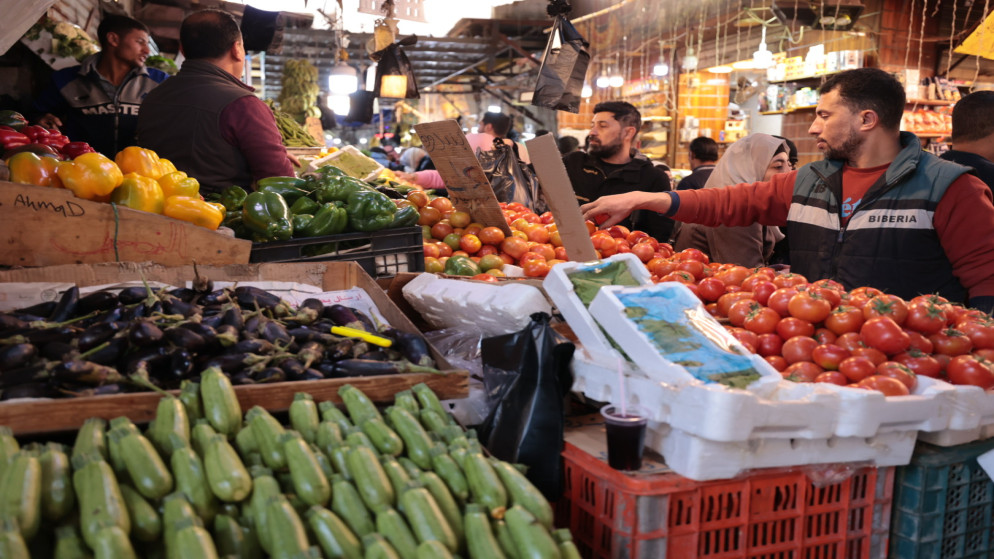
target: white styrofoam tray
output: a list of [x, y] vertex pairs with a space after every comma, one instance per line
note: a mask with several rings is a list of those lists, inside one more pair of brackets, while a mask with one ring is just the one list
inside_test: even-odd
[[822, 439], [793, 439], [761, 438], [735, 442], [718, 442], [696, 436], [662, 423], [650, 422], [646, 432], [646, 447], [660, 453], [669, 467], [678, 474], [699, 481], [733, 478], [751, 469], [854, 462], [869, 462], [879, 467], [905, 465], [909, 463], [914, 449], [917, 433], [913, 431], [901, 431], [883, 432], [871, 437], [833, 437]]
[[977, 386], [957, 385], [948, 384], [943, 381], [932, 379], [937, 383], [948, 386], [950, 390], [948, 395], [951, 401], [948, 428], [932, 432], [921, 432], [918, 437], [926, 442], [940, 446], [953, 446], [987, 438], [994, 436], [994, 392], [985, 390]]
[[607, 336], [590, 314], [578, 296], [568, 276], [574, 273], [595, 270], [616, 262], [624, 263], [629, 269], [634, 279], [642, 285], [652, 284], [651, 274], [633, 253], [621, 253], [603, 260], [588, 262], [565, 262], [553, 266], [543, 282], [543, 289], [567, 322], [579, 341], [592, 352], [610, 356], [612, 361], [622, 356], [613, 346]]
[[835, 428], [835, 435], [842, 437], [870, 437], [882, 432], [909, 431], [940, 431], [948, 428], [955, 403], [950, 385], [932, 378], [919, 376], [916, 388], [910, 395], [885, 397], [881, 392], [828, 384], [824, 384], [825, 388], [836, 391], [841, 397], [839, 418]]
[[[600, 289], [589, 306], [589, 312], [604, 330], [609, 332], [635, 365], [653, 379], [670, 384], [709, 382], [704, 376], [751, 369], [760, 376], [748, 386], [749, 391], [768, 397], [774, 392], [782, 379], [782, 375], [760, 356], [749, 351], [706, 311], [698, 298], [682, 284], [676, 281], [634, 287], [607, 286]], [[671, 340], [651, 337], [627, 314], [637, 309], [660, 323], [686, 327], [692, 334], [678, 343], [673, 343], [669, 351], [659, 346]], [[676, 363], [677, 358], [683, 360], [686, 367]]]
[[764, 398], [750, 391], [730, 389], [720, 384], [699, 382], [672, 384], [652, 380], [643, 372], [628, 362], [621, 362], [625, 382], [623, 391], [619, 384], [618, 362], [613, 365], [599, 361], [580, 346], [574, 354], [572, 365], [574, 380], [572, 390], [597, 401], [619, 405], [623, 402], [649, 410], [651, 420], [666, 423], [689, 434], [714, 441], [729, 442], [760, 438], [827, 438], [833, 436], [839, 413], [841, 397], [836, 393], [814, 383], [796, 383], [782, 379], [769, 398]]

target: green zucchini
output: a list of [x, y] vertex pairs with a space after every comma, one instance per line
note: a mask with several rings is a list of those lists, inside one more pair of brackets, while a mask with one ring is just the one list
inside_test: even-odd
[[362, 542], [365, 550], [364, 555], [364, 559], [402, 559], [398, 553], [382, 534], [374, 533], [363, 537]]
[[399, 456], [403, 452], [404, 448], [403, 442], [396, 432], [388, 426], [382, 417], [366, 419], [360, 424], [360, 428], [367, 436], [373, 444], [379, 453], [395, 456]]
[[30, 541], [37, 533], [41, 524], [42, 508], [42, 467], [36, 452], [32, 450], [22, 449], [10, 458], [0, 482], [0, 517], [16, 519], [20, 532], [25, 541]]
[[563, 559], [582, 559], [579, 550], [576, 545], [569, 530], [569, 529], [556, 529], [552, 533], [553, 538], [556, 542]]
[[172, 475], [150, 441], [138, 431], [127, 431], [116, 428], [111, 430], [109, 436], [113, 442], [119, 445], [121, 456], [129, 476], [135, 488], [146, 498], [154, 500], [160, 499], [172, 491], [174, 482]]
[[297, 513], [286, 498], [281, 495], [270, 499], [266, 506], [266, 525], [264, 529], [268, 530], [272, 545], [271, 557], [277, 559], [294, 557], [295, 554], [307, 552], [309, 546], [306, 532], [303, 524]]
[[246, 544], [245, 542], [246, 536], [244, 531], [237, 521], [229, 515], [223, 514], [217, 514], [213, 520], [213, 528], [212, 533], [213, 539], [216, 545], [218, 554], [222, 557], [232, 556], [237, 557], [241, 557], [244, 553]]
[[469, 490], [466, 478], [457, 462], [449, 455], [447, 449], [443, 443], [436, 443], [431, 450], [432, 466], [435, 473], [439, 475], [445, 482], [454, 497], [461, 503], [465, 503], [469, 497]]
[[421, 469], [425, 470], [430, 469], [432, 465], [430, 451], [433, 444], [427, 432], [415, 416], [405, 409], [397, 406], [391, 406], [386, 409], [386, 414], [391, 425], [403, 442], [407, 457], [411, 460]]
[[383, 535], [392, 546], [401, 559], [416, 559], [416, 553], [418, 542], [407, 523], [399, 512], [392, 508], [381, 509], [376, 514], [376, 529], [379, 534]]
[[327, 454], [329, 449], [333, 444], [339, 444], [344, 441], [343, 433], [341, 427], [336, 423], [332, 421], [323, 421], [319, 423], [315, 439], [315, 443]]
[[204, 418], [204, 414], [200, 391], [199, 383], [188, 380], [183, 380], [180, 385], [180, 392], [178, 398], [184, 406], [189, 422], [194, 423], [199, 420]]
[[420, 543], [431, 540], [437, 540], [443, 543], [448, 550], [453, 553], [458, 551], [459, 543], [455, 533], [449, 524], [434, 498], [427, 488], [414, 485], [401, 494], [399, 500], [400, 508], [412, 529], [412, 531]]
[[167, 550], [175, 549], [175, 537], [181, 524], [190, 521], [197, 523], [201, 522], [192, 506], [183, 494], [179, 493], [174, 493], [169, 495], [163, 500], [162, 511], [162, 540]]
[[[53, 559], [87, 559], [91, 557], [90, 551], [79, 535], [77, 528], [71, 524], [67, 524], [56, 527], [55, 534], [55, 548], [53, 554]], [[0, 553], [0, 555], [7, 556]]]
[[136, 559], [136, 554], [127, 533], [118, 525], [112, 524], [103, 528], [96, 533], [94, 537], [94, 543], [92, 547], [94, 554], [94, 559]]
[[339, 388], [338, 393], [346, 407], [350, 418], [354, 425], [359, 425], [364, 421], [371, 418], [381, 418], [382, 416], [373, 403], [362, 391], [350, 384], [346, 384]]
[[0, 557], [7, 559], [30, 559], [31, 556], [27, 545], [17, 525], [17, 520], [13, 518], [6, 518], [0, 517]]
[[434, 409], [444, 418], [450, 418], [448, 411], [441, 403], [434, 391], [424, 383], [418, 383], [411, 388], [419, 404], [421, 409]]
[[348, 468], [347, 461], [347, 456], [351, 446], [347, 443], [343, 442], [331, 446], [328, 450], [328, 457], [334, 468], [337, 474], [342, 476], [349, 481], [353, 480], [351, 473]]
[[103, 526], [114, 524], [122, 528], [125, 533], [130, 533], [131, 523], [125, 502], [116, 478], [110, 466], [98, 452], [93, 454], [81, 454], [72, 458], [73, 468], [73, 485], [79, 510], [88, 512], [80, 517], [81, 533], [88, 546], [93, 547], [96, 534]]
[[80, 455], [88, 455], [94, 453], [98, 453], [103, 459], [107, 460], [107, 451], [105, 434], [107, 426], [106, 420], [99, 418], [90, 418], [85, 420], [77, 433], [71, 455], [71, 460]]
[[252, 490], [252, 479], [237, 453], [227, 440], [224, 435], [217, 434], [208, 442], [204, 462], [207, 480], [211, 490], [218, 499], [227, 502], [240, 502], [249, 496]]
[[162, 524], [160, 516], [154, 507], [146, 501], [137, 490], [125, 484], [120, 484], [120, 491], [126, 505], [132, 527], [131, 534], [136, 540], [144, 542], [151, 542], [159, 540], [162, 535]]
[[172, 434], [185, 444], [189, 444], [190, 438], [190, 426], [186, 409], [178, 398], [170, 396], [161, 398], [157, 406], [155, 419], [149, 429], [149, 439], [164, 459], [169, 459], [175, 449]]
[[308, 443], [314, 443], [316, 440], [316, 434], [319, 423], [319, 416], [318, 409], [311, 395], [306, 393], [296, 393], [289, 409], [289, 416], [292, 427], [301, 434], [304, 440]]
[[306, 441], [298, 433], [288, 432], [282, 436], [285, 457], [290, 473], [295, 494], [309, 505], [326, 505], [331, 495], [331, 486], [323, 471], [317, 458]]
[[416, 398], [411, 390], [403, 390], [396, 393], [394, 399], [394, 405], [405, 409], [415, 416], [419, 413], [420, 407]]
[[319, 408], [321, 415], [323, 421], [330, 421], [338, 425], [340, 429], [343, 433], [347, 432], [349, 428], [353, 427], [352, 423], [344, 413], [331, 401], [324, 401], [319, 404]]
[[284, 428], [268, 411], [261, 407], [257, 406], [251, 408], [246, 416], [249, 426], [252, 430], [266, 466], [275, 471], [283, 470], [286, 466], [286, 459], [280, 438], [285, 432]]
[[363, 501], [371, 511], [376, 512], [383, 508], [393, 507], [396, 501], [396, 495], [384, 470], [373, 450], [361, 445], [350, 448], [346, 458], [347, 463], [356, 487]]
[[192, 558], [205, 559], [218, 559], [218, 554], [215, 544], [208, 531], [197, 521], [186, 520], [179, 523], [174, 538], [174, 544], [172, 548], [167, 547], [167, 558], [172, 559], [188, 559]]
[[493, 532], [504, 555], [509, 559], [522, 559], [511, 536], [508, 526], [504, 520], [495, 519], [491, 521]]
[[238, 432], [234, 440], [236, 449], [241, 457], [246, 457], [254, 453], [260, 452], [260, 450], [253, 430], [243, 426]]
[[332, 487], [331, 510], [344, 520], [354, 534], [360, 538], [375, 531], [374, 522], [369, 512], [363, 503], [362, 499], [354, 485], [343, 477], [336, 475], [332, 480]]
[[49, 521], [56, 521], [64, 517], [74, 509], [75, 503], [75, 495], [72, 484], [71, 465], [70, 460], [63, 445], [58, 443], [50, 442], [45, 445], [39, 457], [41, 469], [41, 511], [44, 518]]
[[9, 427], [5, 426], [0, 426], [0, 475], [2, 475], [6, 466], [14, 455], [20, 450], [20, 446]]
[[425, 408], [420, 410], [419, 415], [420, 421], [430, 433], [434, 434], [439, 439], [448, 442], [446, 438], [447, 434], [447, 428], [451, 426], [445, 419], [443, 415], [433, 408]]
[[511, 464], [491, 457], [489, 461], [491, 465], [509, 494], [511, 505], [520, 505], [531, 513], [544, 526], [549, 530], [553, 529], [554, 513], [551, 505], [541, 492], [528, 480], [526, 476]]
[[267, 526], [267, 507], [269, 500], [282, 495], [279, 484], [268, 469], [259, 467], [253, 467], [252, 472], [253, 489], [248, 506], [247, 515], [250, 519], [257, 539], [261, 547], [268, 555], [272, 549], [272, 542]]
[[200, 456], [204, 457], [206, 453], [207, 444], [214, 436], [218, 434], [206, 419], [201, 419], [195, 423], [191, 431], [191, 440], [194, 451]]
[[310, 444], [310, 448], [316, 459], [324, 476], [328, 481], [335, 473], [334, 468], [328, 456], [315, 444]]
[[421, 543], [416, 550], [416, 559], [453, 559], [453, 554], [439, 541], [435, 540], [432, 540]]
[[483, 506], [473, 503], [466, 505], [464, 517], [465, 538], [470, 559], [505, 559], [505, 556], [494, 534], [489, 521], [486, 510]]
[[176, 484], [176, 489], [186, 496], [196, 512], [205, 524], [210, 524], [218, 511], [218, 501], [212, 490], [206, 474], [206, 469], [203, 461], [189, 445], [185, 444], [175, 434], [171, 446], [175, 447], [170, 458], [170, 462]]
[[468, 451], [464, 458], [463, 467], [471, 493], [472, 500], [486, 507], [491, 517], [499, 519], [503, 517], [507, 507], [507, 492], [495, 471], [488, 461], [478, 449], [474, 451]]
[[508, 509], [504, 519], [507, 524], [509, 533], [521, 559], [557, 559], [561, 557], [558, 546], [546, 528], [529, 512], [523, 507], [516, 505]]
[[435, 472], [425, 471], [419, 476], [418, 480], [431, 494], [456, 537], [459, 544], [459, 550], [463, 548], [465, 543], [462, 510], [445, 483]]
[[410, 484], [412, 480], [411, 476], [396, 458], [386, 455], [379, 458], [384, 471], [385, 472], [396, 495], [402, 493]]
[[343, 521], [334, 513], [323, 507], [313, 506], [306, 513], [307, 522], [317, 542], [328, 559], [362, 559], [362, 542]]
[[420, 474], [423, 470], [416, 464], [411, 460], [405, 456], [400, 456], [402, 457], [397, 458], [398, 463], [402, 466], [407, 473], [412, 479], [416, 479]]
[[138, 428], [126, 417], [118, 417], [110, 422], [110, 428], [107, 432], [106, 439], [107, 452], [108, 460], [115, 474], [121, 482], [130, 480], [121, 446], [121, 440], [120, 436], [112, 438], [111, 433], [117, 432], [125, 434], [130, 433], [139, 433]]
[[200, 390], [204, 414], [214, 429], [219, 433], [233, 438], [241, 427], [242, 413], [239, 401], [230, 380], [219, 368], [211, 367], [201, 373], [200, 384]]

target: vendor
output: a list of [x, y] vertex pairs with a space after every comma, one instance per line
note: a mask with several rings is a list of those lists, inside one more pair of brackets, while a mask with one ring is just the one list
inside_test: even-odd
[[199, 180], [202, 193], [219, 192], [232, 184], [247, 188], [256, 180], [272, 176], [294, 176], [294, 171], [271, 109], [253, 93], [255, 89], [239, 81], [244, 69], [245, 52], [238, 24], [230, 14], [220, 10], [207, 9], [192, 13], [183, 21], [180, 31], [180, 49], [186, 59], [176, 75], [146, 97], [142, 104], [138, 124], [139, 145], [153, 150]]

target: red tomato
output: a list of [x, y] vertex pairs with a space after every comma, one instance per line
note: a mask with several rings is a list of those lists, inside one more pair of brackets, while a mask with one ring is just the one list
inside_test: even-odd
[[693, 275], [684, 271], [673, 271], [661, 277], [659, 282], [678, 282], [686, 284], [694, 283], [695, 279]]
[[741, 286], [746, 291], [752, 291], [744, 285], [744, 281], [751, 273], [749, 269], [742, 266], [733, 265], [721, 270], [714, 275], [721, 280], [727, 285]]
[[716, 277], [708, 277], [701, 280], [698, 285], [698, 292], [702, 300], [708, 302], [717, 301], [725, 292], [725, 283]]
[[838, 370], [840, 363], [852, 355], [849, 351], [835, 344], [819, 344], [811, 352], [812, 361], [821, 367], [826, 370]]
[[777, 355], [780, 356], [782, 351], [783, 344], [783, 340], [778, 334], [772, 333], [766, 333], [758, 335], [758, 342], [756, 346], [756, 352], [760, 355], [766, 357]]
[[887, 359], [887, 355], [875, 348], [869, 347], [859, 347], [852, 351], [853, 356], [858, 356], [865, 357], [876, 365], [885, 362]]
[[987, 390], [994, 388], [994, 363], [984, 358], [971, 355], [959, 355], [952, 358], [946, 367], [946, 373], [950, 381], [955, 384], [972, 385], [979, 386]]
[[678, 262], [676, 269], [679, 270], [685, 271], [693, 275], [696, 281], [704, 277], [705, 266], [702, 262], [694, 260], [686, 260]]
[[728, 292], [721, 296], [717, 300], [718, 310], [721, 316], [728, 316], [729, 309], [734, 302], [743, 299], [748, 299], [753, 300], [753, 296], [752, 292], [740, 291]]
[[931, 340], [919, 332], [905, 328], [904, 331], [909, 335], [910, 341], [910, 347], [915, 348], [925, 353], [932, 353], [934, 350], [934, 345]]
[[783, 273], [775, 276], [772, 281], [778, 288], [791, 287], [808, 284], [808, 280], [802, 275], [794, 273]]
[[804, 336], [795, 336], [785, 340], [782, 350], [782, 354], [789, 364], [812, 360], [812, 351], [818, 344], [813, 338]]
[[850, 382], [855, 383], [875, 374], [877, 365], [867, 358], [860, 356], [852, 356], [841, 361], [839, 365], [838, 371], [846, 377]]
[[994, 320], [989, 318], [977, 320], [961, 320], [955, 327], [969, 337], [975, 349], [994, 349]]
[[781, 374], [788, 380], [796, 382], [814, 382], [816, 378], [824, 372], [819, 366], [814, 363], [807, 361], [801, 361], [790, 364]]
[[740, 282], [744, 290], [755, 291], [756, 286], [762, 283], [768, 282], [772, 283], [767, 275], [759, 273], [753, 273]]
[[973, 344], [970, 338], [962, 332], [953, 328], [947, 328], [928, 337], [933, 344], [935, 353], [945, 354], [953, 357], [969, 353], [972, 349]]
[[544, 277], [548, 274], [550, 267], [547, 261], [541, 258], [535, 258], [521, 264], [525, 277]]
[[812, 285], [819, 288], [832, 290], [837, 292], [841, 294], [842, 293], [846, 292], [845, 287], [840, 283], [834, 280], [828, 279], [822, 279], [816, 281], [812, 283]]
[[757, 301], [765, 305], [767, 304], [770, 297], [777, 289], [771, 281], [767, 280], [755, 284], [752, 290]]
[[783, 372], [788, 366], [788, 364], [784, 358], [780, 355], [771, 355], [763, 357], [772, 367], [778, 371]]
[[836, 341], [838, 336], [833, 332], [825, 328], [817, 328], [812, 336], [813, 338], [821, 344], [831, 344]]
[[858, 332], [849, 332], [839, 336], [836, 340], [835, 343], [851, 352], [860, 347], [865, 347], [861, 340]]
[[746, 349], [755, 354], [758, 343], [758, 337], [755, 333], [740, 327], [729, 327], [728, 330]]
[[890, 377], [900, 381], [908, 388], [909, 392], [913, 392], [917, 385], [917, 378], [913, 371], [902, 363], [894, 361], [887, 361], [877, 366], [877, 374]]
[[894, 361], [903, 364], [915, 374], [934, 378], [938, 378], [941, 374], [943, 369], [942, 365], [934, 357], [915, 348], [911, 348], [909, 351], [899, 354], [894, 357]]
[[878, 316], [865, 321], [860, 330], [861, 341], [866, 345], [877, 349], [888, 355], [894, 355], [904, 351], [910, 346], [910, 338], [895, 321], [888, 317]]
[[795, 287], [787, 287], [785, 288], [779, 288], [769, 296], [766, 305], [778, 312], [783, 317], [791, 316], [790, 315], [788, 304], [791, 298], [799, 292]]
[[819, 295], [818, 293], [810, 291], [802, 291], [791, 297], [788, 303], [788, 311], [791, 316], [813, 323], [817, 323], [821, 322], [831, 313], [832, 307], [829, 301]]
[[[625, 239], [633, 246], [639, 242], [650, 238], [649, 234], [643, 231], [635, 230], [630, 233]], [[658, 246], [658, 241], [655, 245]]]
[[846, 376], [837, 371], [827, 371], [822, 373], [815, 378], [815, 382], [835, 384], [841, 386], [846, 386], [849, 382]]
[[650, 272], [654, 275], [661, 277], [675, 270], [676, 263], [666, 258], [660, 257], [656, 257], [647, 262], [646, 266]]
[[644, 263], [652, 259], [655, 253], [655, 251], [651, 244], [647, 242], [636, 243], [631, 249], [631, 252]]
[[848, 332], [858, 332], [865, 319], [861, 310], [848, 304], [840, 304], [832, 310], [828, 317], [824, 320], [825, 327], [840, 336]]
[[777, 324], [776, 331], [784, 340], [797, 336], [805, 336], [809, 337], [813, 335], [815, 330], [814, 325], [809, 322], [793, 317], [785, 317]]
[[674, 255], [675, 259], [679, 261], [686, 260], [695, 260], [706, 264], [710, 261], [707, 255], [698, 249], [692, 248], [688, 248], [679, 252]]
[[885, 294], [881, 294], [871, 299], [863, 308], [864, 317], [868, 319], [880, 316], [885, 316], [890, 318], [899, 325], [903, 325], [908, 315], [908, 310], [905, 301], [898, 296]]
[[833, 308], [840, 304], [841, 300], [842, 292], [832, 289], [823, 287], [819, 287], [814, 284], [810, 284], [805, 290], [814, 293], [828, 301]]
[[499, 281], [496, 276], [486, 273], [481, 273], [471, 277], [470, 279], [475, 280], [496, 283]]
[[893, 378], [877, 374], [866, 378], [857, 383], [857, 387], [878, 391], [882, 393], [886, 396], [908, 396], [910, 392], [906, 385], [899, 381]]
[[764, 307], [754, 302], [755, 306], [746, 316], [743, 325], [745, 328], [758, 334], [772, 334], [776, 329], [778, 324], [781, 320], [780, 315], [768, 307]]
[[994, 349], [984, 348], [979, 349], [975, 349], [972, 353], [974, 355], [994, 362]]
[[905, 326], [927, 336], [938, 332], [946, 325], [947, 321], [946, 313], [939, 306], [926, 302], [918, 302], [908, 305]]

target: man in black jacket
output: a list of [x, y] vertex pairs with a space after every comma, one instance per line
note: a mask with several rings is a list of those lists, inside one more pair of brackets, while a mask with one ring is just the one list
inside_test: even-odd
[[952, 140], [953, 148], [940, 156], [943, 159], [973, 168], [977, 176], [994, 191], [994, 91], [976, 91], [962, 98], [954, 107], [952, 117]]
[[[641, 114], [631, 103], [619, 101], [598, 103], [594, 108], [594, 115], [589, 136], [589, 147], [587, 152], [575, 151], [564, 156], [563, 161], [579, 205], [588, 203], [602, 196], [638, 191], [662, 192], [670, 190], [670, 181], [663, 171], [655, 167], [651, 161], [635, 149], [637, 134], [641, 126]], [[653, 212], [638, 212], [620, 224], [632, 229], [642, 230], [663, 243], [669, 239], [674, 221]]]
[[681, 180], [677, 186], [677, 190], [694, 190], [703, 188], [715, 167], [718, 159], [718, 144], [711, 137], [701, 136], [691, 141], [688, 147], [689, 151], [689, 160], [692, 173]]

